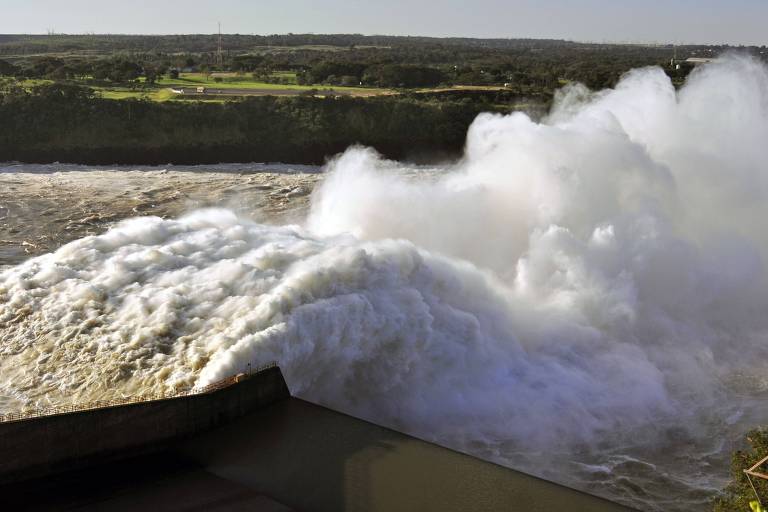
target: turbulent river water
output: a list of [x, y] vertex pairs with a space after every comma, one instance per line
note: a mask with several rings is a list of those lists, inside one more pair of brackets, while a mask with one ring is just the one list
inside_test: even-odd
[[74, 402], [210, 383], [252, 365], [278, 360], [294, 394], [504, 464], [647, 510], [701, 510], [727, 479], [728, 456], [748, 429], [766, 423], [768, 288], [766, 284], [768, 177], [768, 70], [748, 58], [733, 56], [697, 69], [678, 92], [660, 69], [633, 70], [612, 90], [594, 93], [576, 85], [560, 92], [550, 117], [538, 124], [522, 114], [480, 116], [469, 130], [465, 158], [450, 165], [426, 168], [385, 161], [366, 148], [352, 148], [322, 169], [251, 165], [130, 169], [10, 164], [0, 167], [0, 265], [0, 410]]

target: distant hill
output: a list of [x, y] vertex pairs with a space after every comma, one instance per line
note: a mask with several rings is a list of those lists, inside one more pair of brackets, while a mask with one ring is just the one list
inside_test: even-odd
[[[581, 43], [563, 40], [539, 39], [500, 39], [448, 38], [347, 34], [315, 34], [249, 35], [227, 34], [222, 36], [224, 48], [231, 52], [247, 52], [268, 47], [298, 48], [303, 47], [339, 47], [343, 48], [358, 47], [456, 47], [498, 50], [550, 49], [617, 49], [631, 47], [632, 45]], [[161, 52], [165, 53], [184, 52], [194, 53], [215, 52], [218, 47], [218, 35], [210, 34], [170, 35], [75, 35], [58, 34], [54, 35], [0, 35], [0, 55], [26, 55], [46, 53], [77, 52]], [[681, 48], [689, 50], [720, 47], [686, 46]], [[657, 47], [645, 45], [636, 45], [643, 48], [671, 48], [671, 44]]]

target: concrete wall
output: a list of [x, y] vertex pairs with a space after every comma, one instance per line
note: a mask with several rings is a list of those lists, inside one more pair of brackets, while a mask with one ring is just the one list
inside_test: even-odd
[[531, 512], [631, 512], [629, 508], [399, 433], [292, 397], [255, 412], [219, 429], [202, 434], [180, 444], [178, 450], [183, 460], [193, 462], [218, 477], [261, 493], [294, 510], [320, 512], [457, 512], [480, 511]]
[[[454, 512], [477, 511], [543, 512], [630, 512], [628, 508], [390, 430], [289, 396], [281, 371], [275, 367], [229, 388], [211, 394], [0, 425], [0, 510], [71, 510], [111, 512], [199, 510], [229, 512], [233, 510], [341, 512]], [[20, 477], [56, 476], [19, 482]], [[75, 467], [83, 471], [58, 473]], [[224, 422], [226, 426], [201, 432]]]
[[163, 448], [169, 443], [218, 426], [280, 400], [291, 397], [278, 367], [265, 370], [227, 388], [206, 394], [44, 417], [9, 423], [0, 423], [0, 484], [23, 480], [86, 467], [92, 464], [155, 451]]

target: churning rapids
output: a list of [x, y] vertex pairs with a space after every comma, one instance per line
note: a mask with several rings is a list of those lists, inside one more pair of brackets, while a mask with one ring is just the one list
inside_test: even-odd
[[331, 163], [313, 194], [308, 216], [297, 225], [272, 226], [251, 221], [248, 212], [219, 209], [198, 210], [178, 218], [142, 217], [122, 221], [105, 232], [77, 240], [0, 272], [0, 390], [6, 408], [81, 401], [210, 383], [252, 365], [278, 360], [294, 394], [486, 458], [648, 510], [697, 510], [725, 483], [729, 452], [745, 430], [768, 422], [768, 269], [768, 69], [751, 59], [732, 56], [696, 70], [678, 92], [659, 68], [631, 71], [614, 89], [595, 93], [574, 85], [560, 92], [549, 118], [538, 124], [523, 114], [480, 116], [471, 127], [463, 160], [442, 169], [421, 170], [381, 159], [371, 150], [354, 147]]

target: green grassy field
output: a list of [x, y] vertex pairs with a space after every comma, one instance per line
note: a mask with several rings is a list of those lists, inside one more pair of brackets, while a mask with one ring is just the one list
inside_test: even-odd
[[[203, 86], [217, 88], [279, 90], [298, 90], [302, 91], [330, 89], [363, 95], [386, 94], [392, 92], [387, 89], [317, 85], [279, 84], [256, 81], [245, 75], [239, 75], [235, 73], [217, 73], [209, 75], [202, 73], [181, 73], [178, 79], [164, 78], [157, 81], [157, 85], [165, 87], [194, 87]], [[288, 72], [277, 72], [272, 76], [291, 79], [295, 82], [295, 74]], [[217, 76], [222, 81], [216, 81]]]
[[[152, 85], [146, 84], [143, 78], [137, 82], [137, 87], [127, 87], [121, 84], [112, 86], [108, 84], [91, 85], [87, 80], [74, 82], [90, 87], [105, 99], [121, 100], [128, 99], [139, 99], [155, 101], [185, 100], [222, 102], [226, 99], [211, 97], [181, 97], [171, 91], [171, 88], [207, 87], [221, 89], [263, 90], [267, 95], [269, 91], [305, 91], [316, 90], [318, 95], [322, 96], [324, 91], [331, 89], [355, 96], [371, 96], [392, 94], [393, 91], [386, 89], [319, 85], [309, 86], [296, 84], [296, 74], [288, 71], [279, 71], [271, 75], [285, 82], [295, 82], [278, 84], [254, 80], [248, 75], [233, 73], [183, 73], [176, 79], [164, 77]], [[37, 79], [28, 79], [18, 83], [28, 89], [55, 82], [53, 80]], [[229, 100], [238, 98], [234, 96]]]
[[158, 89], [134, 90], [123, 88], [93, 87], [104, 99], [124, 100], [125, 99], [140, 99], [156, 101], [167, 101], [175, 99], [177, 96], [173, 92], [166, 88]]
[[[91, 85], [85, 81], [81, 84], [91, 87], [103, 98], [116, 100], [131, 99], [140, 99], [154, 101], [172, 101], [176, 100], [193, 101], [227, 101], [236, 100], [237, 96], [226, 99], [220, 97], [190, 96], [183, 97], [172, 92], [171, 88], [191, 88], [202, 87], [218, 89], [260, 90], [267, 94], [271, 91], [308, 91], [315, 90], [320, 97], [324, 91], [331, 90], [361, 97], [397, 94], [391, 89], [320, 85], [297, 85], [296, 74], [290, 71], [276, 71], [271, 76], [285, 82], [295, 82], [278, 84], [255, 80], [250, 74], [230, 72], [204, 73], [183, 73], [176, 79], [162, 77], [153, 84], [146, 84], [143, 78], [137, 82], [137, 87], [127, 87], [123, 85], [111, 85], [107, 84]], [[468, 91], [502, 91], [507, 88], [500, 86], [460, 86], [414, 89], [415, 93], [436, 93], [461, 90]], [[28, 88], [54, 82], [50, 80], [26, 80], [20, 83]]]
[[37, 79], [28, 79], [20, 82], [19, 81], [19, 85], [27, 89], [51, 83], [53, 83], [53, 80]]

